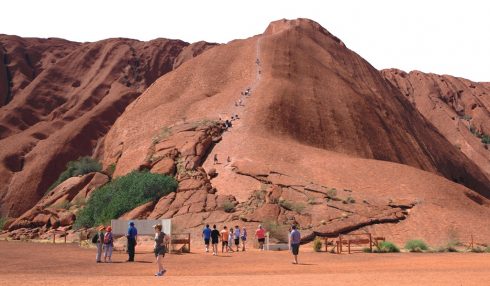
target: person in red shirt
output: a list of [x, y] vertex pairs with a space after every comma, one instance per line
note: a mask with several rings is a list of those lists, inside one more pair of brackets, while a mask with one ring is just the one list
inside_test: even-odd
[[226, 226], [225, 225], [222, 231], [221, 229], [220, 235], [221, 234], [222, 248], [222, 252], [223, 254], [225, 247], [227, 253], [229, 249], [228, 246], [228, 239], [229, 233]]
[[260, 250], [264, 250], [265, 236], [266, 232], [262, 225], [259, 225], [257, 230], [256, 231], [255, 236], [257, 239], [259, 244], [259, 248]]

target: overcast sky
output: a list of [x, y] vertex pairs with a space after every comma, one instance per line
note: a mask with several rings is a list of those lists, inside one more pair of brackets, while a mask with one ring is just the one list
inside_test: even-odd
[[356, 1], [352, 0], [334, 1], [283, 0], [279, 1], [253, 0], [234, 1], [230, 0], [174, 0], [170, 1], [144, 0], [86, 0], [82, 1], [40, 0], [6, 0], [1, 2], [0, 33], [37, 37], [58, 37], [76, 41], [94, 41], [111, 37], [124, 37], [147, 40], [159, 37], [179, 39], [189, 42], [202, 40], [223, 43], [240, 38], [246, 38], [263, 32], [271, 21], [286, 18], [291, 19], [300, 17], [313, 19], [339, 38], [351, 49], [358, 53], [378, 69], [394, 67], [408, 71], [415, 70], [460, 76], [476, 81], [490, 81], [490, 1], [478, 0], [452, 1], [420, 0], [403, 1], [387, 0]]

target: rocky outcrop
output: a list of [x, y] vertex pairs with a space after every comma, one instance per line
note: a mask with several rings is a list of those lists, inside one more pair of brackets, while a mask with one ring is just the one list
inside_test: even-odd
[[[0, 214], [9, 217], [17, 217], [37, 203], [65, 167], [66, 163], [79, 157], [97, 154], [103, 145], [103, 137], [128, 104], [134, 100], [158, 78], [212, 46], [205, 43], [196, 44], [187, 52], [188, 43], [177, 40], [158, 39], [146, 42], [128, 39], [110, 39], [92, 43], [78, 43], [57, 39], [27, 39], [11, 36], [0, 36], [0, 48], [4, 60], [0, 62], [1, 103], [0, 118]], [[186, 50], [185, 55], [180, 54]]]
[[382, 75], [402, 93], [412, 104], [452, 145], [456, 147], [472, 161], [490, 178], [490, 89], [487, 85], [447, 75], [428, 74], [417, 71], [407, 72], [395, 69], [381, 70]]
[[[42, 234], [52, 228], [65, 227], [69, 229], [75, 221], [77, 211], [84, 206], [93, 191], [97, 188], [107, 183], [110, 179], [107, 175], [100, 173], [90, 173], [79, 177], [72, 177], [63, 182], [40, 200], [36, 205], [14, 221], [8, 227], [11, 237], [17, 238], [23, 235], [27, 235], [31, 238]], [[23, 231], [14, 231], [19, 229], [23, 229]]]

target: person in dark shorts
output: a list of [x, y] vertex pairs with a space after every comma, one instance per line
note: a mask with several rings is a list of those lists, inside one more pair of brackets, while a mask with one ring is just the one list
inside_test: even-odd
[[209, 247], [211, 236], [211, 232], [212, 232], [209, 226], [209, 224], [206, 224], [206, 227], [203, 229], [202, 236], [204, 240], [205, 247], [205, 251], [208, 252], [209, 252]]
[[292, 254], [294, 258], [293, 264], [298, 264], [298, 258], [299, 250], [301, 239], [301, 235], [299, 231], [297, 229], [296, 225], [293, 225], [292, 227], [290, 243], [291, 243], [291, 248]]
[[238, 225], [236, 225], [233, 233], [234, 235], [234, 243], [236, 247], [236, 251], [238, 252], [239, 251], [240, 237], [240, 229]]
[[226, 252], [228, 252], [229, 251], [228, 246], [228, 240], [229, 234], [228, 230], [226, 226], [224, 226], [220, 233], [221, 237], [222, 245], [222, 254], [226, 248]]
[[265, 237], [266, 233], [265, 229], [261, 226], [263, 225], [259, 225], [257, 231], [256, 229], [255, 237], [257, 238], [259, 246], [259, 248], [261, 251], [264, 250]]
[[165, 255], [166, 249], [165, 250], [166, 240], [167, 238], [165, 233], [163, 232], [162, 231], [162, 226], [161, 224], [157, 224], [153, 226], [153, 227], [155, 231], [155, 235], [154, 242], [155, 240], [154, 252], [158, 269], [158, 272], [154, 274], [156, 275], [154, 276], [162, 276], [165, 274], [166, 270], [164, 269], [162, 261]]
[[213, 225], [213, 229], [211, 232], [211, 241], [213, 250], [213, 254], [215, 257], [218, 253], [218, 245], [220, 236], [220, 232], [217, 230], [217, 226], [215, 225]]

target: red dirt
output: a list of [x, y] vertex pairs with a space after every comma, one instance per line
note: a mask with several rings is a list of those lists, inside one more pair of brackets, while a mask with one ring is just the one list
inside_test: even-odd
[[112, 264], [95, 264], [94, 249], [87, 249], [72, 245], [59, 245], [1, 241], [0, 246], [0, 264], [1, 285], [89, 285], [100, 283], [106, 285], [200, 285], [214, 285], [227, 282], [236, 285], [249, 285], [253, 284], [270, 285], [443, 285], [488, 285], [490, 281], [490, 254], [457, 253], [435, 254], [363, 254], [339, 255], [313, 252], [306, 245], [299, 255], [300, 265], [291, 265], [291, 255], [286, 251], [278, 252], [261, 252], [254, 250], [215, 257], [209, 254], [202, 253], [200, 249], [194, 249], [195, 253], [180, 255], [167, 255], [164, 260], [164, 264], [168, 271], [165, 277], [154, 277], [155, 266], [153, 254], [136, 254], [137, 263], [123, 263], [127, 256], [123, 253], [114, 253]]

